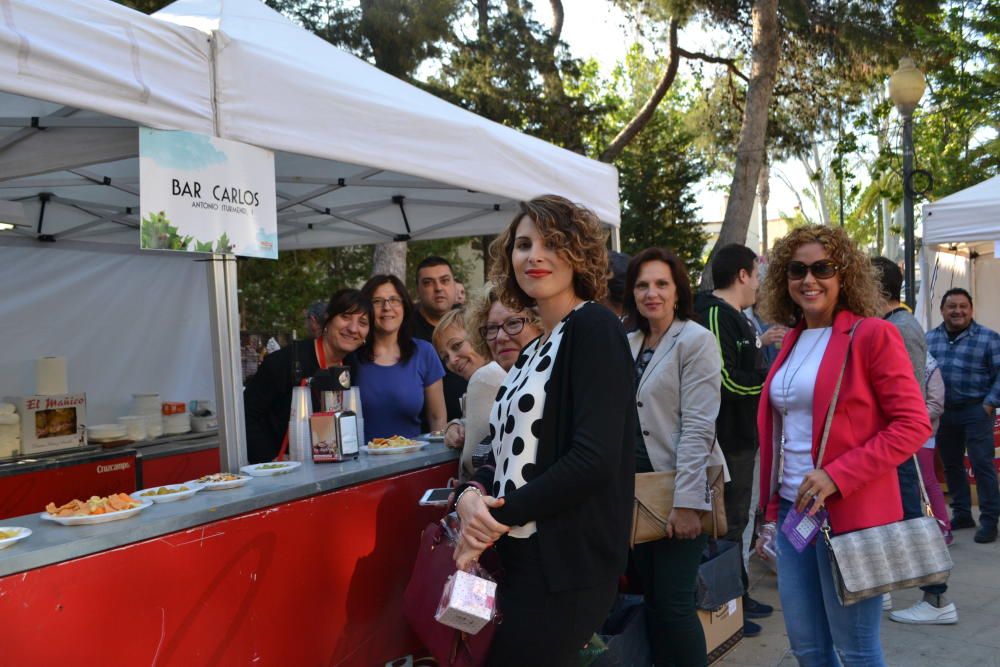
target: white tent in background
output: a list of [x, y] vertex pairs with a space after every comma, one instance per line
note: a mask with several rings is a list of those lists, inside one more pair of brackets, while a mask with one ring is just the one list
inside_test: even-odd
[[616, 169], [491, 122], [388, 75], [292, 23], [257, 0], [179, 0], [150, 18], [110, 2], [87, 0], [9, 0], [13, 41], [0, 43], [0, 199], [21, 200], [36, 228], [24, 235], [107, 241], [137, 246], [138, 205], [137, 125], [214, 134], [276, 151], [280, 250], [494, 233], [509, 220], [516, 201], [547, 192], [556, 192], [590, 207], [612, 228], [620, 224]]
[[1000, 331], [1000, 260], [997, 256], [997, 247], [1000, 243], [1000, 175], [985, 181], [923, 206], [923, 241], [921, 298], [917, 309], [928, 329], [940, 323], [939, 305], [941, 296], [951, 287], [961, 287], [969, 291], [974, 300], [976, 321]]
[[[0, 316], [22, 326], [5, 328], [4, 352], [0, 359], [0, 396], [27, 393], [30, 359], [45, 354], [70, 355], [70, 384], [88, 380], [88, 398], [96, 412], [127, 409], [128, 392], [158, 390], [177, 399], [192, 389], [190, 377], [213, 365], [223, 434], [229, 448], [224, 469], [238, 466], [242, 424], [234, 262], [214, 261], [207, 272], [195, 271], [189, 255], [139, 253], [138, 126], [193, 131], [252, 144], [276, 152], [279, 250], [494, 233], [510, 220], [517, 201], [547, 192], [559, 193], [594, 210], [615, 232], [620, 221], [616, 169], [483, 119], [390, 76], [312, 35], [256, 0], [179, 0], [151, 18], [108, 0], [3, 0], [0, 15], [0, 200], [17, 201], [29, 225], [0, 233], [0, 280], [8, 292]], [[112, 291], [101, 300], [80, 295], [98, 282]], [[130, 269], [133, 260], [149, 264], [148, 273]]]

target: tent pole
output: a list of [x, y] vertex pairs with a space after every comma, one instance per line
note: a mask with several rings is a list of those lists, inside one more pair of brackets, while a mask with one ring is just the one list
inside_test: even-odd
[[617, 252], [621, 252], [620, 227], [611, 227], [611, 232], [610, 236], [611, 244], [611, 250]]
[[217, 397], [220, 404], [217, 408], [220, 438], [220, 467], [223, 472], [234, 472], [247, 463], [245, 422], [242, 395], [242, 368], [240, 358], [239, 324], [236, 277], [237, 278], [236, 256], [218, 254], [213, 254], [211, 260], [206, 263], [209, 278], [210, 300], [210, 318], [213, 347], [213, 365]]

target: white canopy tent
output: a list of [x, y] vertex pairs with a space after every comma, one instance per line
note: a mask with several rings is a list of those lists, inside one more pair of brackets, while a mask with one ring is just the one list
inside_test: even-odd
[[288, 249], [492, 233], [508, 221], [516, 202], [546, 192], [556, 192], [592, 208], [612, 228], [619, 224], [616, 169], [488, 121], [388, 75], [300, 28], [257, 0], [178, 0], [151, 18], [109, 2], [58, 0], [44, 3], [10, 0], [11, 41], [0, 42], [0, 111], [5, 129], [0, 136], [0, 198], [23, 201], [28, 218], [41, 223], [25, 234], [135, 244], [138, 213], [137, 125], [202, 132], [275, 150], [279, 217], [279, 248]]
[[[67, 240], [86, 246], [138, 250], [138, 126], [201, 132], [276, 151], [279, 250], [492, 233], [508, 222], [517, 201], [547, 192], [558, 193], [592, 208], [615, 232], [620, 221], [615, 169], [481, 118], [389, 76], [298, 27], [257, 0], [179, 0], [151, 18], [106, 0], [4, 0], [0, 21], [0, 200], [20, 202], [29, 226], [0, 234], [0, 253], [33, 253], [36, 262], [59, 261], [51, 250]], [[223, 401], [222, 427], [243, 442], [234, 263], [216, 257], [208, 273], [216, 384]], [[195, 349], [166, 327], [145, 327], [135, 322], [151, 349]], [[29, 279], [0, 258], [0, 281], [9, 286]], [[188, 273], [196, 265], [148, 252], [146, 258]], [[77, 323], [76, 333], [101, 341], [100, 321]], [[21, 341], [6, 340], [0, 367], [19, 352]], [[113, 367], [122, 361], [109, 354], [108, 375], [121, 376], [127, 369]], [[11, 317], [38, 317], [28, 302]], [[58, 337], [43, 327], [31, 335]]]
[[921, 275], [925, 277], [921, 285], [921, 298], [917, 309], [929, 329], [941, 322], [939, 307], [941, 295], [952, 287], [961, 287], [969, 291], [973, 298], [976, 320], [996, 330], [1000, 330], [1000, 261], [995, 252], [1000, 240], [1000, 175], [923, 206], [923, 242]]

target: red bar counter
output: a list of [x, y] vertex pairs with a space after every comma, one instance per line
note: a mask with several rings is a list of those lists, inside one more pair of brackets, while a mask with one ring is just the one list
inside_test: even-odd
[[[441, 510], [416, 504], [425, 489], [443, 485], [455, 471], [457, 453], [433, 444], [420, 453], [392, 456], [364, 456], [357, 462], [321, 465], [272, 478], [256, 478], [244, 487], [230, 491], [200, 492], [190, 500], [152, 506], [132, 519], [87, 527], [66, 527], [39, 521], [36, 516], [20, 517], [37, 533], [0, 554], [0, 601], [0, 627], [6, 628], [2, 664], [136, 665], [379, 665], [421, 649], [401, 615], [402, 592], [410, 575], [421, 529], [441, 515]], [[5, 524], [26, 525], [14, 519]]]

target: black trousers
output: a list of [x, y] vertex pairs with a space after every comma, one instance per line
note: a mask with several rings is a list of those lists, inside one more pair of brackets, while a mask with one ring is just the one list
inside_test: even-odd
[[703, 551], [708, 537], [703, 534], [692, 540], [664, 539], [636, 545], [634, 549], [634, 561], [641, 578], [645, 596], [647, 629], [656, 667], [704, 667], [707, 661], [705, 636], [696, 610], [697, 577]]
[[554, 592], [549, 592], [542, 570], [537, 536], [521, 539], [505, 536], [496, 544], [504, 569], [504, 579], [498, 587], [498, 608], [502, 616], [495, 635], [487, 665], [491, 667], [566, 667], [579, 665], [579, 652], [604, 621], [617, 596], [617, 577], [600, 587]]
[[[728, 527], [725, 538], [738, 544], [742, 555], [745, 551], [742, 537], [749, 521], [753, 487], [755, 482], [753, 473], [757, 451], [757, 447], [743, 447], [729, 451], [723, 450], [731, 480], [725, 484], [724, 497]], [[741, 564], [744, 595], [748, 593], [749, 579], [745, 564], [741, 556]]]

